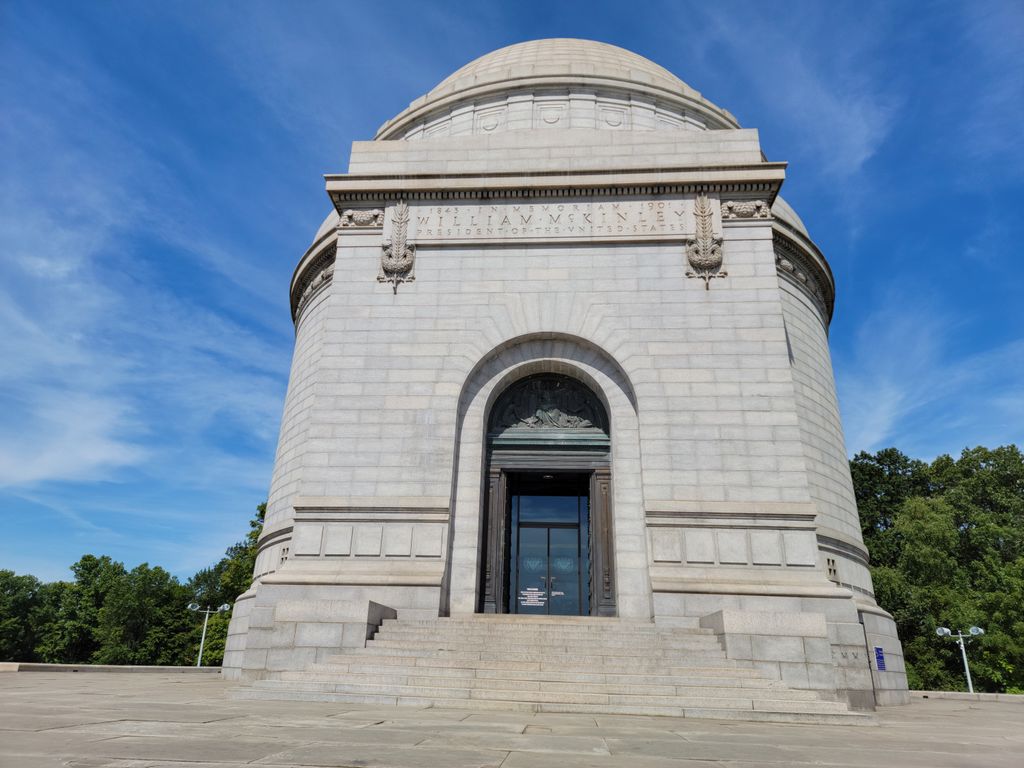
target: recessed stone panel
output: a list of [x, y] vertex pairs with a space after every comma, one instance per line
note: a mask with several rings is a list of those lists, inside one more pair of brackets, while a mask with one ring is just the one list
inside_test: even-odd
[[345, 525], [329, 524], [326, 526], [325, 537], [324, 554], [327, 556], [345, 556], [350, 555], [352, 544], [353, 533], [351, 525]]
[[323, 524], [302, 523], [296, 525], [292, 538], [291, 549], [291, 554], [297, 556], [320, 556], [323, 533]]
[[413, 554], [417, 557], [441, 557], [443, 542], [443, 526], [434, 524], [422, 524], [415, 526], [413, 532]]
[[357, 556], [380, 556], [381, 552], [382, 534], [382, 524], [357, 524], [354, 528], [354, 554]]
[[384, 555], [391, 557], [407, 557], [411, 556], [413, 526], [409, 523], [389, 523], [384, 526], [383, 540], [384, 544]]
[[716, 534], [719, 563], [723, 565], [745, 565], [749, 563], [748, 544], [747, 532], [742, 530], [718, 530]]
[[681, 530], [674, 528], [651, 528], [652, 551], [654, 562], [682, 563], [682, 551]]
[[715, 560], [715, 545], [713, 532], [709, 530], [687, 529], [684, 534], [686, 562], [697, 564], [713, 564]]
[[809, 531], [787, 531], [782, 534], [784, 546], [786, 564], [790, 566], [803, 566], [812, 567], [817, 564], [818, 549], [815, 534]]
[[780, 536], [778, 531], [750, 531], [750, 540], [752, 561], [754, 565], [782, 565], [782, 553]]

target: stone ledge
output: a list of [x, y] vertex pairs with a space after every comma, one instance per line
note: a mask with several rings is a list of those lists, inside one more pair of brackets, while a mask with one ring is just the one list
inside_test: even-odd
[[996, 702], [1020, 704], [1024, 704], [1024, 695], [1018, 694], [996, 693], [972, 693], [952, 691], [927, 691], [911, 690], [910, 694], [912, 698], [927, 699], [938, 699], [972, 701]]
[[171, 674], [192, 674], [196, 673], [211, 674], [221, 674], [221, 667], [215, 667], [136, 665], [65, 664], [44, 663], [0, 662], [0, 672], [74, 672], [101, 673], [148, 673]]

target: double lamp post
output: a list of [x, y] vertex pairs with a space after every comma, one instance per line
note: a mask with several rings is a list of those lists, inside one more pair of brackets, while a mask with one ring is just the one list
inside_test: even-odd
[[231, 608], [230, 604], [225, 603], [214, 609], [208, 606], [204, 609], [197, 603], [192, 603], [188, 604], [187, 609], [194, 612], [199, 612], [204, 614], [204, 620], [199, 653], [196, 665], [197, 667], [201, 666], [208, 621], [210, 615], [229, 611]]
[[[969, 693], [974, 694], [973, 685], [967, 658], [965, 641], [984, 634], [984, 630], [976, 626], [971, 626], [967, 632], [967, 635], [958, 630], [956, 633], [956, 638], [961, 652]], [[939, 626], [936, 630], [936, 634], [941, 637], [953, 637], [953, 632], [948, 628]]]

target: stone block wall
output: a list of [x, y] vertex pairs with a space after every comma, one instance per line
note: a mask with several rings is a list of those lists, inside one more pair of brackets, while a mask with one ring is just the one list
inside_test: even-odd
[[[907, 683], [905, 662], [901, 643], [897, 635], [895, 623], [889, 615], [876, 610], [863, 610], [861, 616], [865, 632], [867, 649], [871, 665], [871, 674], [878, 704], [886, 706], [907, 704], [911, 701]], [[879, 669], [876, 649], [881, 649], [885, 670]]]

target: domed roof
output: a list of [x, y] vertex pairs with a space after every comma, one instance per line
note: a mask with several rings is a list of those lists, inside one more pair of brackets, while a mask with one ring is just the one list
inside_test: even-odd
[[779, 194], [776, 198], [772, 206], [771, 211], [775, 217], [784, 222], [809, 239], [810, 236], [802, 220], [791, 206]]
[[312, 245], [319, 241], [321, 238], [336, 228], [340, 221], [340, 217], [337, 211], [333, 209], [326, 217], [320, 226], [311, 244]]
[[576, 75], [651, 84], [672, 90], [694, 91], [689, 86], [666, 69], [635, 53], [613, 45], [596, 41], [568, 38], [554, 38], [518, 43], [489, 53], [470, 62], [448, 77], [429, 93], [427, 97], [484, 83], [511, 80], [523, 75]]
[[377, 135], [377, 139], [401, 138], [404, 131], [428, 114], [502, 92], [555, 88], [573, 90], [594, 89], [642, 94], [659, 101], [684, 107], [707, 120], [710, 128], [739, 128], [738, 123], [730, 113], [703, 99], [699, 93], [663, 67], [631, 51], [603, 42], [569, 38], [553, 38], [518, 43], [489, 53], [470, 62], [446, 78], [428, 93], [412, 102], [408, 109], [383, 125]]

